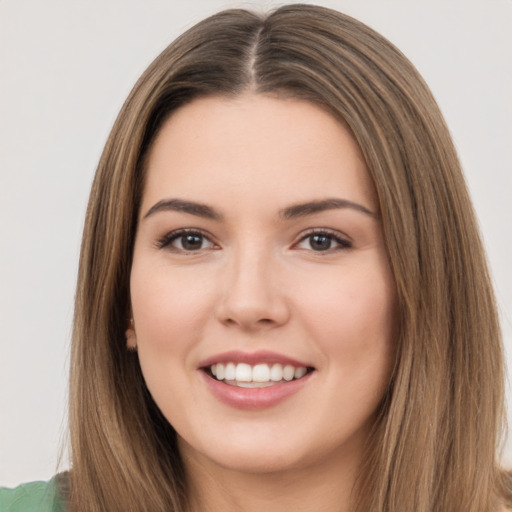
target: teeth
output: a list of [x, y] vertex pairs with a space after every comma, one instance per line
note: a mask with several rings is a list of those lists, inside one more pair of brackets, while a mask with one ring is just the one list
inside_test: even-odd
[[216, 367], [216, 378], [219, 380], [224, 380], [225, 376], [225, 369], [224, 365], [220, 364], [217, 364]]
[[270, 387], [274, 385], [276, 383], [270, 382], [247, 382], [229, 381], [225, 381], [226, 384], [231, 385], [236, 387], [249, 388], [257, 388]]
[[210, 367], [211, 374], [221, 381], [225, 380], [229, 384], [248, 388], [269, 386], [276, 382], [289, 381], [303, 377], [308, 371], [306, 367], [295, 367], [291, 365], [283, 365], [276, 363], [271, 366], [264, 364], [258, 364], [254, 366], [244, 363], [237, 363], [230, 362], [226, 364], [218, 363]]
[[259, 364], [254, 366], [252, 370], [252, 382], [264, 383], [269, 382], [270, 378], [270, 370], [267, 364]]
[[225, 379], [228, 380], [235, 380], [236, 372], [236, 368], [234, 364], [235, 363], [228, 363], [225, 367]]
[[283, 377], [286, 381], [290, 381], [293, 380], [295, 371], [295, 369], [294, 367], [290, 365], [286, 365], [283, 370]]
[[283, 378], [283, 368], [281, 364], [274, 364], [270, 369], [270, 380], [271, 380], [275, 382], [281, 381]]
[[307, 373], [307, 369], [303, 367], [299, 367], [295, 369], [294, 376], [297, 379], [302, 377]]
[[[243, 363], [239, 363], [236, 367], [236, 371], [235, 378], [232, 380], [236, 380], [240, 382], [251, 382], [252, 380], [252, 369], [250, 365]], [[233, 363], [228, 363], [227, 367], [228, 366]], [[227, 378], [226, 376], [226, 380], [228, 380]]]

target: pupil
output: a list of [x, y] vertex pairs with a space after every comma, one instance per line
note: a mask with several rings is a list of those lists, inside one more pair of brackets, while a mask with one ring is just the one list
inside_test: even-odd
[[311, 238], [311, 247], [314, 249], [319, 251], [326, 250], [330, 249], [331, 245], [331, 240], [330, 238], [323, 235], [313, 235]]
[[182, 245], [185, 250], [192, 250], [201, 248], [202, 242], [202, 237], [197, 235], [190, 234], [182, 237]]

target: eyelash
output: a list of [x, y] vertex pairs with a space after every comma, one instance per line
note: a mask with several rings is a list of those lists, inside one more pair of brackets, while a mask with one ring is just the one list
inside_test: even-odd
[[351, 249], [353, 246], [351, 242], [345, 238], [342, 237], [338, 232], [323, 228], [314, 228], [305, 233], [295, 245], [296, 246], [301, 243], [305, 241], [309, 238], [310, 239], [314, 236], [318, 236], [323, 237], [327, 239], [332, 242], [333, 241], [340, 246], [337, 247], [330, 247], [324, 250], [314, 251], [311, 247], [312, 252], [321, 253], [330, 253], [343, 250]]
[[[183, 248], [173, 247], [172, 243], [181, 238], [187, 236], [195, 236], [199, 238], [203, 241], [208, 241], [211, 245], [215, 245], [208, 235], [199, 230], [193, 229], [182, 229], [168, 233], [157, 241], [157, 248], [162, 249], [167, 248], [175, 252], [184, 253], [191, 253], [198, 252], [205, 249], [200, 248], [196, 250], [188, 250]], [[337, 232], [325, 229], [314, 228], [302, 235], [300, 239], [292, 247], [296, 247], [303, 242], [315, 236], [322, 237], [331, 242], [338, 244], [338, 247], [331, 247], [321, 250], [315, 250], [311, 247], [312, 252], [323, 253], [329, 253], [352, 248], [352, 243], [348, 240], [340, 236]]]
[[201, 231], [196, 229], [181, 229], [176, 231], [171, 232], [165, 235], [157, 241], [157, 248], [162, 249], [167, 248], [176, 252], [187, 253], [200, 252], [198, 251], [202, 249], [196, 250], [190, 250], [178, 248], [171, 245], [174, 241], [186, 236], [195, 236], [204, 240], [208, 241], [210, 244], [215, 245], [210, 239], [210, 237]]

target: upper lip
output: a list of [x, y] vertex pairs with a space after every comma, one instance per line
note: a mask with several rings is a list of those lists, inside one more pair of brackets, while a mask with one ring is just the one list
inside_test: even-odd
[[289, 357], [285, 355], [269, 351], [262, 350], [254, 352], [246, 352], [234, 350], [220, 353], [203, 360], [199, 365], [200, 368], [208, 367], [218, 363], [245, 363], [250, 365], [254, 365], [262, 363], [266, 363], [270, 364], [277, 363], [284, 365], [290, 365], [296, 367], [304, 367], [309, 368], [311, 365], [302, 361]]

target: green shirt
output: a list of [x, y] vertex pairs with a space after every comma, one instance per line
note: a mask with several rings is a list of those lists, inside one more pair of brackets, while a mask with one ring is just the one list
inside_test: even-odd
[[48, 482], [35, 482], [23, 484], [13, 489], [0, 488], [0, 512], [65, 512], [65, 506], [62, 499], [58, 496], [56, 485], [56, 477]]

